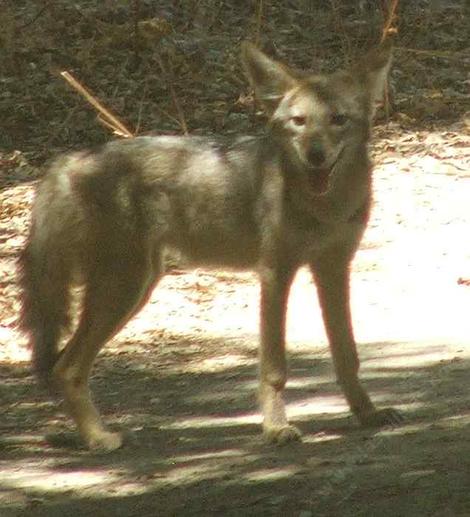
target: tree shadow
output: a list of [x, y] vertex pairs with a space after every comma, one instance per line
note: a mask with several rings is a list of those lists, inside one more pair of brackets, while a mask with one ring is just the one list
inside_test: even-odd
[[[21, 503], [3, 505], [5, 512], [27, 510], [29, 515], [115, 515], [295, 515], [307, 507], [326, 515], [358, 515], [372, 499], [375, 513], [392, 501], [400, 508], [414, 508], [416, 493], [413, 487], [426, 483], [439, 487], [416, 509], [425, 511], [438, 501], [452, 480], [453, 508], [459, 509], [470, 501], [462, 486], [468, 479], [470, 451], [468, 437], [470, 390], [469, 382], [470, 360], [444, 361], [421, 367], [386, 367], [395, 355], [395, 344], [383, 344], [379, 364], [363, 362], [364, 384], [377, 402], [403, 408], [407, 420], [404, 425], [377, 430], [360, 429], [350, 415], [333, 377], [330, 358], [304, 352], [292, 354], [290, 362], [291, 387], [287, 389], [286, 396], [293, 422], [303, 431], [305, 441], [280, 448], [263, 444], [260, 435], [260, 419], [256, 405], [257, 361], [212, 371], [184, 373], [185, 363], [160, 370], [149, 352], [101, 357], [92, 385], [95, 395], [107, 422], [113, 427], [130, 429], [130, 438], [124, 448], [110, 455], [93, 454], [71, 444], [54, 447], [43, 438], [50, 425], [70, 433], [68, 423], [54, 404], [46, 400], [33, 386], [33, 380], [24, 366], [0, 364], [0, 376], [4, 382], [0, 390], [0, 401], [4, 414], [0, 444], [1, 464], [4, 475], [0, 485], [0, 509], [6, 497]], [[399, 497], [390, 487], [394, 484], [407, 486], [409, 480], [412, 489]], [[374, 343], [364, 346], [374, 358]], [[197, 364], [197, 354], [190, 359]]]

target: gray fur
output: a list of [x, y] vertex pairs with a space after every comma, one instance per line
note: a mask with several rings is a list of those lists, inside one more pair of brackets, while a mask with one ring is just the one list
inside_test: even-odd
[[[393, 411], [376, 411], [357, 379], [358, 363], [348, 309], [348, 268], [366, 225], [371, 201], [371, 169], [367, 153], [372, 107], [389, 64], [389, 49], [378, 50], [358, 67], [329, 76], [298, 74], [275, 62], [250, 45], [244, 45], [243, 59], [249, 78], [270, 119], [264, 136], [231, 140], [195, 137], [144, 137], [108, 143], [99, 152], [79, 152], [59, 158], [50, 168], [39, 188], [33, 210], [30, 235], [20, 261], [23, 292], [23, 328], [30, 333], [35, 366], [41, 379], [61, 392], [87, 446], [109, 450], [121, 445], [120, 437], [105, 430], [87, 394], [87, 383], [94, 357], [104, 343], [142, 307], [162, 274], [161, 255], [166, 248], [177, 249], [192, 265], [256, 270], [260, 273], [262, 295], [261, 302], [260, 388], [266, 438], [281, 443], [298, 437], [298, 431], [286, 421], [282, 395], [287, 373], [284, 349], [285, 316], [289, 287], [296, 269], [308, 264], [316, 278], [338, 378], [352, 409], [363, 423], [382, 423], [395, 419]], [[69, 289], [73, 282], [86, 286], [80, 323], [68, 345], [60, 352], [60, 329], [66, 321]]]

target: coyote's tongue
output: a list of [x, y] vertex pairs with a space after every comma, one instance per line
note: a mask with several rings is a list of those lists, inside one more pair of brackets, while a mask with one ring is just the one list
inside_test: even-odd
[[309, 172], [309, 182], [311, 187], [315, 192], [320, 193], [324, 193], [328, 188], [328, 184], [329, 176], [332, 170], [328, 168], [312, 168]]

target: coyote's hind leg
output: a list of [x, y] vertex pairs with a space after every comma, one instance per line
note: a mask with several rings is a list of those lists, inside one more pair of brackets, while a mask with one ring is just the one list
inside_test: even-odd
[[89, 385], [89, 378], [95, 357], [106, 341], [121, 329], [127, 322], [146, 302], [155, 285], [159, 275], [154, 266], [134, 258], [134, 260], [125, 259], [111, 267], [109, 263], [102, 264], [94, 269], [87, 281], [82, 313], [75, 333], [63, 351], [53, 370], [53, 376], [59, 390], [64, 397], [67, 410], [77, 425], [80, 436], [88, 448], [105, 451], [111, 451], [122, 446], [122, 438], [120, 434], [107, 431], [95, 406], [92, 401]]

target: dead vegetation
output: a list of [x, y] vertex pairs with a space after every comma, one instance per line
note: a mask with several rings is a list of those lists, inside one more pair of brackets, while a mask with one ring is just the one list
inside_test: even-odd
[[[0, 7], [0, 25], [5, 28], [0, 36], [0, 64], [1, 68], [0, 115], [2, 122], [0, 150], [3, 154], [1, 179], [8, 177], [17, 161], [10, 155], [19, 149], [27, 161], [35, 165], [60, 150], [100, 144], [110, 137], [108, 130], [96, 122], [96, 112], [60, 78], [59, 71], [68, 70], [133, 131], [140, 134], [149, 132], [170, 133], [252, 132], [256, 123], [247, 86], [239, 65], [239, 44], [245, 38], [256, 41], [274, 55], [301, 68], [326, 70], [336, 67], [338, 59], [349, 60], [362, 49], [376, 42], [387, 19], [384, 10], [388, 2], [373, 1], [353, 2], [334, 0], [327, 2], [300, 0], [277, 2], [253, 0], [240, 4], [222, 0], [176, 2], [172, 0], [156, 2], [141, 0], [111, 2], [51, 0], [42, 4], [25, 0], [5, 0]], [[457, 120], [469, 109], [468, 86], [469, 46], [464, 1], [435, 2], [421, 1], [400, 5], [396, 22], [399, 34], [391, 84], [395, 112], [404, 126], [444, 124]]]

